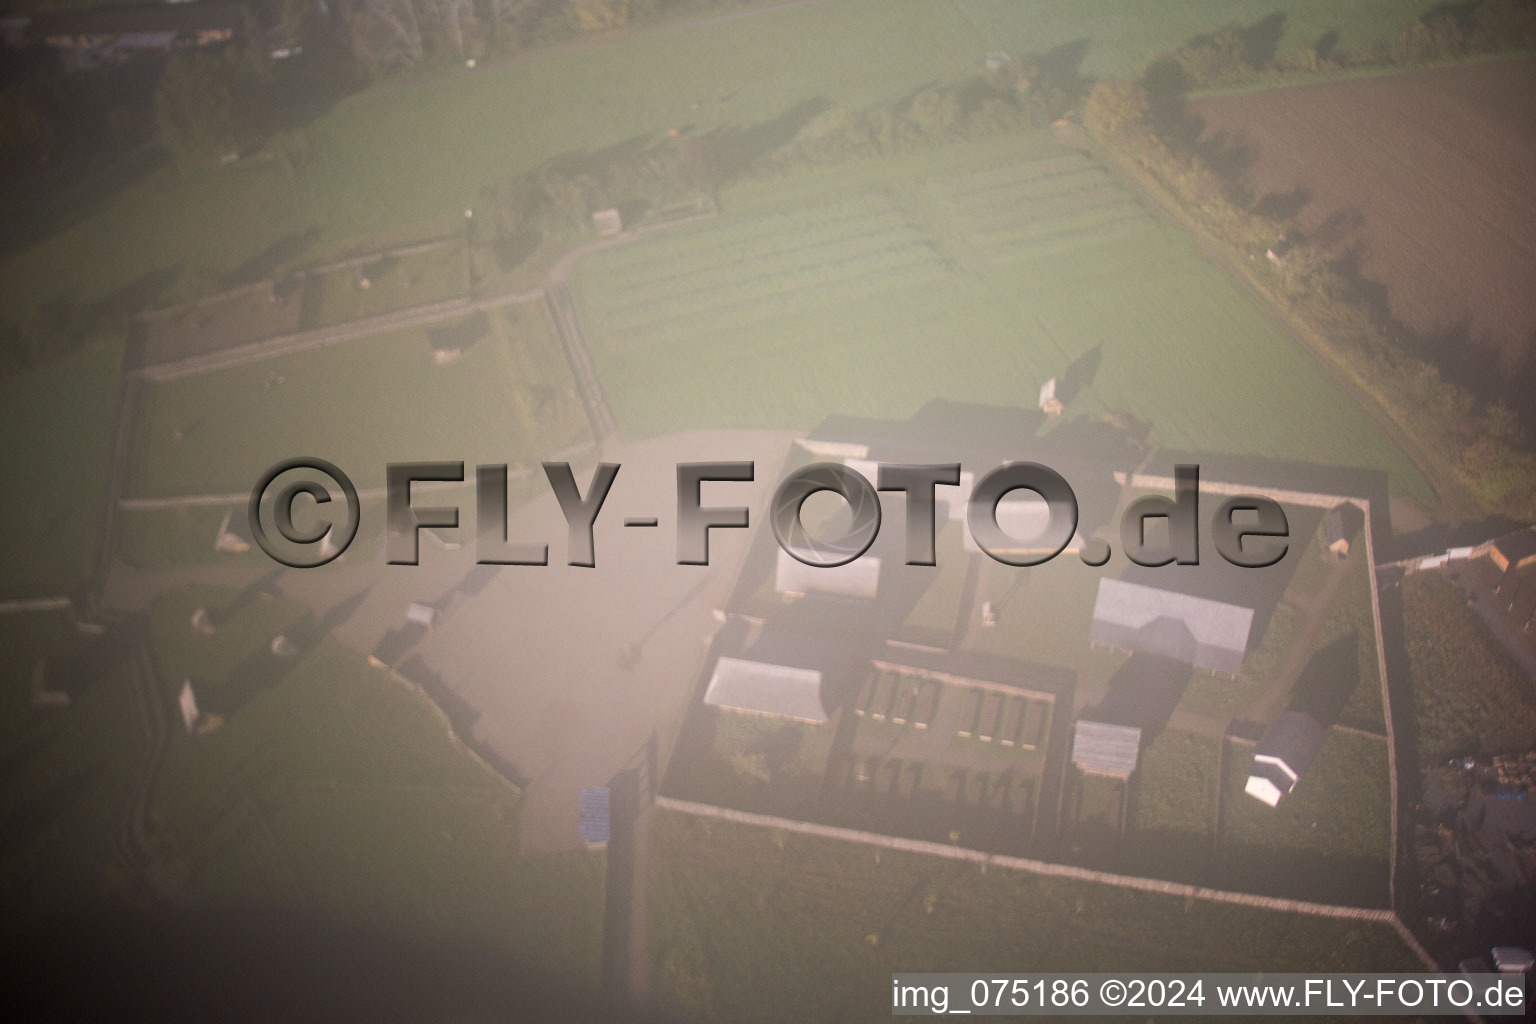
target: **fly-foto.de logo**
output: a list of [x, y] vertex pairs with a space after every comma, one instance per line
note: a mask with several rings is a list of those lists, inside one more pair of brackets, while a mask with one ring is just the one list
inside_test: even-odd
[[[1034, 566], [1051, 560], [1071, 547], [1088, 566], [1102, 566], [1113, 556], [1110, 542], [1100, 537], [1080, 539], [1078, 499], [1068, 481], [1045, 464], [1008, 461], [975, 478], [959, 464], [877, 464], [873, 479], [841, 462], [817, 462], [797, 468], [779, 482], [769, 503], [768, 522], [782, 550], [806, 566], [830, 568], [854, 562], [874, 544], [882, 525], [881, 491], [902, 494], [905, 513], [905, 562], [927, 567], [936, 564], [936, 523], [940, 506], [959, 510], [978, 549], [1008, 566]], [[260, 478], [249, 496], [248, 519], [253, 540], [275, 561], [293, 568], [313, 568], [335, 560], [356, 538], [361, 517], [360, 493], [346, 473], [323, 459], [304, 457], [278, 463]], [[1130, 561], [1145, 567], [1199, 564], [1199, 466], [1178, 465], [1173, 495], [1145, 494], [1128, 504], [1120, 517], [1120, 548]], [[461, 508], [413, 498], [413, 486], [464, 484], [464, 462], [389, 463], [385, 473], [386, 561], [392, 565], [419, 565], [421, 530], [461, 529]], [[752, 515], [746, 506], [704, 506], [701, 486], [751, 483], [755, 478], [754, 462], [682, 462], [676, 465], [676, 558], [678, 565], [708, 565], [710, 530], [750, 528]], [[1289, 548], [1289, 524], [1281, 505], [1263, 496], [1241, 495], [1224, 499], [1209, 518], [1211, 538], [1220, 557], [1239, 567], [1262, 568], [1279, 563]], [[548, 566], [548, 539], [509, 537], [508, 465], [476, 466], [474, 526], [476, 562], [489, 565]], [[583, 493], [568, 462], [545, 462], [541, 467], [567, 524], [569, 566], [595, 567], [594, 527], [622, 466], [599, 462]], [[835, 495], [847, 508], [837, 527], [809, 529], [803, 515], [808, 498], [823, 493]], [[659, 515], [626, 516], [625, 527], [656, 528]], [[1022, 490], [1036, 498], [1028, 504], [1004, 504], [1004, 499]], [[295, 523], [295, 509], [303, 505], [305, 526]]]

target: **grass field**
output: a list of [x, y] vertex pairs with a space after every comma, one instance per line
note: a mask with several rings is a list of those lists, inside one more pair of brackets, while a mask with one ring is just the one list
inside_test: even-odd
[[983, 970], [1021, 963], [1036, 971], [1327, 971], [1419, 969], [1390, 926], [1282, 914], [1119, 890], [970, 865], [726, 823], [663, 814], [656, 824], [650, 909], [653, 993], [659, 1008], [682, 1019], [760, 1021], [796, 1019], [881, 1020], [889, 1018], [891, 972]]
[[[568, 370], [543, 306], [531, 303], [501, 309], [456, 325], [412, 330], [273, 358], [146, 387], [140, 409], [129, 492], [136, 496], [247, 492], [268, 465], [301, 454], [320, 455], [350, 474], [359, 487], [382, 486], [386, 463], [419, 460], [516, 463], [548, 456], [590, 437]], [[462, 331], [474, 341], [456, 363], [434, 367], [427, 331]]]
[[1403, 611], [1414, 721], [1420, 760], [1427, 765], [1452, 756], [1503, 753], [1527, 749], [1536, 730], [1536, 701], [1518, 666], [1497, 644], [1482, 621], [1452, 584], [1437, 573], [1416, 573], [1403, 580]]
[[898, 98], [925, 83], [973, 76], [987, 51], [1052, 52], [1091, 77], [1136, 75], [1156, 55], [1232, 21], [1250, 24], [1277, 12], [1285, 16], [1277, 48], [1281, 55], [1315, 44], [1326, 31], [1338, 30], [1343, 46], [1384, 37], [1431, 4], [1373, 0], [1341, 10], [1324, 0], [1244, 0], [1238, 3], [1188, 1], [1130, 12], [1112, 0], [1078, 3], [1062, 0], [1022, 7], [1004, 0], [972, 0], [960, 6], [861, 0], [781, 10], [758, 17], [632, 36], [536, 58], [388, 83], [339, 104], [303, 130], [297, 164], [255, 161], [184, 179], [165, 166], [106, 196], [89, 187], [63, 205], [54, 232], [0, 264], [0, 309], [19, 309], [66, 294], [83, 302], [174, 278], [185, 272], [222, 275], [301, 238], [321, 247], [400, 225], [458, 215], [488, 183], [559, 154], [589, 152], [686, 124], [700, 131], [721, 128], [747, 152], [795, 130], [794, 108], [807, 103], [857, 109]]
[[621, 425], [641, 435], [702, 426], [810, 426], [829, 413], [904, 418], [932, 397], [1031, 406], [1040, 385], [1080, 360], [1097, 368], [1071, 413], [1131, 412], [1152, 423], [1157, 440], [1166, 446], [1384, 469], [1397, 489], [1422, 491], [1423, 479], [1382, 430], [1296, 346], [1178, 233], [1158, 224], [1096, 164], [1029, 134], [973, 145], [971, 166], [956, 166], [956, 150], [840, 170], [788, 187], [778, 207], [762, 185], [749, 190], [745, 211], [701, 227], [596, 254], [584, 266], [578, 284], [591, 342]]
[[1391, 813], [1387, 747], [1385, 741], [1331, 730], [1319, 755], [1293, 791], [1274, 809], [1243, 793], [1253, 746], [1229, 741], [1222, 798], [1220, 850], [1216, 871], [1216, 885], [1253, 892], [1367, 906], [1386, 905]]
[[98, 341], [27, 375], [0, 377], [0, 434], [9, 439], [0, 456], [0, 473], [13, 484], [12, 496], [0, 508], [0, 530], [7, 539], [0, 557], [0, 589], [17, 593], [62, 593], [84, 582], [93, 571], [104, 521], [103, 504], [106, 493], [122, 369], [123, 345]]
[[[0, 844], [0, 896], [12, 913], [51, 910], [67, 905], [138, 906], [146, 896], [118, 857], [114, 837], [131, 794], [143, 747], [132, 690], [123, 672], [91, 662], [91, 645], [76, 633], [66, 614], [50, 613], [0, 617], [0, 741], [7, 753], [0, 775], [0, 821], [4, 822], [5, 843]], [[39, 658], [48, 658], [46, 687], [70, 694], [69, 708], [36, 708], [31, 705], [33, 670]]]
[[[281, 664], [266, 651], [267, 640], [279, 629], [297, 638], [312, 626], [301, 606], [279, 598], [242, 603], [229, 591], [192, 590], [161, 601], [151, 614], [154, 652], [168, 705], [186, 676], [197, 678], [203, 707], [224, 714], [222, 727], [195, 738], [176, 728], [158, 777], [152, 808], [159, 850], [201, 900], [213, 905], [289, 907], [366, 925], [422, 929], [465, 937], [507, 952], [509, 966], [536, 966], [572, 983], [595, 983], [601, 926], [602, 857], [584, 853], [527, 858], [518, 855], [518, 793], [449, 740], [446, 724], [429, 703], [332, 641], [315, 635], [296, 662]], [[187, 622], [197, 606], [224, 609], [228, 618], [211, 638], [195, 635]]]
[[1171, 729], [1165, 730], [1143, 748], [1130, 798], [1128, 838], [1123, 851], [1123, 866], [1128, 873], [1186, 881], [1203, 881], [1212, 849], [1219, 752], [1217, 740]]

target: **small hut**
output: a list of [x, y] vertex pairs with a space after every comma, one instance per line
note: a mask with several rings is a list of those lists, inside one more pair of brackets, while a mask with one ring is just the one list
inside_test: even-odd
[[593, 211], [592, 218], [595, 230], [600, 238], [616, 237], [623, 232], [622, 214], [615, 208]]
[[1079, 719], [1075, 727], [1072, 749], [1072, 764], [1085, 774], [1123, 780], [1128, 780], [1138, 766], [1141, 730], [1136, 727]]
[[1350, 548], [1350, 542], [1345, 522], [1344, 505], [1333, 507], [1325, 518], [1325, 535], [1329, 550], [1340, 559], [1347, 558]]
[[1300, 711], [1287, 710], [1276, 716], [1257, 743], [1244, 791], [1272, 808], [1285, 797], [1289, 795], [1321, 749], [1326, 735], [1320, 723], [1310, 715]]
[[215, 550], [226, 553], [238, 554], [250, 551], [252, 544], [246, 522], [234, 517], [234, 508], [226, 510], [214, 542]]
[[1053, 377], [1043, 384], [1039, 393], [1039, 409], [1049, 417], [1054, 418], [1061, 416], [1064, 411], [1064, 406], [1057, 396], [1057, 379]]

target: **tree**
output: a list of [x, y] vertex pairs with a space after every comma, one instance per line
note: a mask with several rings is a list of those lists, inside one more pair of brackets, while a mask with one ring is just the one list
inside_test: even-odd
[[1147, 90], [1139, 83], [1128, 81], [1109, 81], [1096, 84], [1089, 94], [1084, 110], [1084, 123], [1090, 132], [1105, 137], [1113, 136], [1129, 125], [1140, 123], [1148, 114], [1149, 102]]
[[238, 137], [230, 69], [223, 61], [209, 54], [194, 53], [174, 57], [168, 62], [157, 86], [155, 97], [155, 119], [161, 143], [183, 169], [213, 161], [238, 148]]
[[915, 127], [925, 136], [931, 139], [943, 138], [957, 127], [963, 116], [963, 109], [960, 100], [952, 89], [936, 86], [923, 89], [914, 96], [908, 109], [908, 116]]
[[630, 0], [572, 0], [571, 13], [578, 28], [587, 31], [621, 28], [628, 24], [630, 13]]

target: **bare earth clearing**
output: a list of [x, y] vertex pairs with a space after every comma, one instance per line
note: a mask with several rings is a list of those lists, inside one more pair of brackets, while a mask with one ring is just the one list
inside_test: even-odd
[[1524, 405], [1520, 382], [1536, 378], [1536, 288], [1536, 190], [1536, 60], [1524, 59], [1212, 99], [1194, 105], [1205, 126], [1205, 141], [1231, 157], [1226, 166], [1242, 172], [1261, 208], [1345, 253], [1372, 297], [1418, 340], [1439, 349], [1436, 359], [1463, 372], [1497, 371], [1506, 396]]

